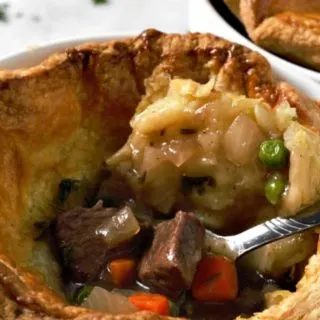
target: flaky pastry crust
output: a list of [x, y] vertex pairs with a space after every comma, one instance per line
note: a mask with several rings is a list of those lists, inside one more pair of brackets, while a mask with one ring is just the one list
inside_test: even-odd
[[320, 71], [320, 2], [316, 0], [309, 0], [305, 1], [295, 0], [230, 0], [225, 0], [229, 7], [242, 21], [251, 39], [259, 45], [288, 59], [315, 69]]
[[[55, 54], [39, 65], [28, 69], [0, 71], [0, 216], [0, 314], [6, 319], [110, 319], [164, 319], [159, 316], [145, 312], [120, 316], [105, 315], [69, 305], [59, 294], [59, 267], [54, 271], [45, 269], [45, 282], [39, 275], [42, 270], [37, 263], [36, 255], [39, 249], [39, 243], [35, 238], [35, 224], [46, 219], [54, 219], [57, 210], [54, 205], [59, 183], [65, 177], [85, 179], [94, 183], [106, 157], [115, 152], [124, 142], [130, 132], [129, 121], [142, 97], [150, 102], [163, 94], [171, 78], [178, 77], [192, 79], [205, 84], [212, 77], [216, 78], [216, 89], [245, 95], [249, 97], [263, 99], [274, 107], [285, 98], [297, 107], [301, 122], [320, 129], [320, 118], [317, 105], [287, 84], [275, 81], [269, 64], [260, 54], [209, 34], [164, 34], [154, 30], [147, 30], [136, 38], [99, 44], [87, 44]], [[48, 282], [55, 291], [47, 287]]]

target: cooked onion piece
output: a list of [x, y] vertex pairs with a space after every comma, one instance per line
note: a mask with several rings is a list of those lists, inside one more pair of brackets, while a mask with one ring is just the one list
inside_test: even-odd
[[93, 288], [88, 297], [80, 306], [97, 311], [104, 312], [116, 315], [133, 313], [137, 311], [136, 307], [129, 301], [127, 297], [121, 294], [114, 292], [110, 292], [100, 287], [95, 287]]
[[115, 215], [106, 223], [102, 224], [99, 228], [96, 229], [95, 233], [102, 236], [105, 243], [109, 248], [115, 247], [119, 244], [130, 239], [140, 231], [140, 227], [138, 222], [131, 210], [128, 206], [125, 206]]
[[224, 136], [223, 144], [227, 159], [236, 165], [244, 165], [248, 163], [254, 159], [257, 155], [257, 151], [261, 142], [265, 139], [257, 124], [248, 115], [240, 114], [234, 120], [228, 129]]

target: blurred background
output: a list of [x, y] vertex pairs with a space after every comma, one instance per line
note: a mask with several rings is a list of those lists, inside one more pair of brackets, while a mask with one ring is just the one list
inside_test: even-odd
[[163, 31], [178, 32], [187, 32], [188, 18], [187, 0], [0, 0], [0, 58], [9, 54], [45, 43], [59, 40], [91, 36], [136, 34], [147, 28], [152, 27]]

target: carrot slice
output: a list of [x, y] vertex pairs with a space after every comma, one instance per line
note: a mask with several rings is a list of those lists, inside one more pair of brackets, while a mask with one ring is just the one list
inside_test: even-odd
[[165, 296], [158, 294], [142, 293], [139, 293], [132, 295], [129, 297], [129, 301], [133, 304], [140, 310], [144, 310], [149, 311], [165, 316], [169, 315], [169, 301]]
[[131, 284], [134, 281], [136, 272], [136, 261], [133, 259], [116, 259], [118, 260], [113, 260], [109, 265], [109, 269], [111, 277], [113, 282], [116, 286], [121, 287]]
[[192, 294], [195, 299], [203, 301], [222, 301], [233, 300], [236, 298], [238, 291], [238, 284], [237, 271], [234, 262], [233, 262], [226, 258], [221, 256], [206, 256], [198, 263], [197, 271], [192, 286]]

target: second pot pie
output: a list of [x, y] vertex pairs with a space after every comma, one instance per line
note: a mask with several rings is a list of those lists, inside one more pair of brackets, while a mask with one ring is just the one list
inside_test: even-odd
[[[252, 318], [259, 319], [303, 319], [309, 319], [317, 312], [318, 254], [312, 257], [295, 293], [279, 290], [279, 283], [289, 275], [295, 281], [300, 278], [309, 257], [316, 252], [316, 234], [312, 232], [254, 251], [245, 266], [265, 274], [265, 279], [275, 279], [272, 290], [265, 288], [266, 282], [256, 288], [240, 284], [245, 275], [239, 270], [240, 290], [238, 296], [234, 270], [228, 261], [207, 254], [203, 246], [204, 226], [223, 233], [238, 232], [256, 223], [277, 215], [294, 215], [297, 211], [318, 201], [320, 184], [318, 156], [320, 119], [318, 106], [286, 83], [275, 81], [268, 63], [261, 55], [208, 34], [175, 35], [149, 30], [134, 39], [101, 44], [89, 44], [54, 55], [38, 66], [29, 69], [0, 72], [1, 140], [0, 228], [1, 242], [0, 270], [1, 290], [0, 312], [7, 319], [163, 319], [173, 305], [178, 305], [185, 296], [179, 315], [194, 318], [201, 315], [204, 299], [236, 299], [222, 310], [213, 305], [206, 316], [226, 319], [247, 311], [258, 311], [259, 307], [250, 305], [250, 299], [262, 290], [266, 291], [267, 303], [275, 305]], [[202, 278], [216, 260], [222, 273], [228, 277], [224, 293], [207, 291]], [[132, 289], [143, 291], [148, 286], [158, 296], [136, 296]], [[145, 308], [147, 303], [153, 312], [156, 304], [159, 315], [148, 311], [138, 311], [138, 306]], [[207, 280], [210, 285], [221, 285], [212, 274]], [[133, 276], [134, 286], [123, 284], [128, 275]], [[82, 303], [83, 308], [70, 305], [73, 298], [74, 303]], [[256, 278], [256, 271], [250, 271], [249, 278]], [[84, 308], [104, 309], [105, 313]], [[269, 152], [270, 148], [277, 151], [275, 157]]]
[[259, 45], [294, 62], [299, 63], [315, 70], [320, 70], [320, 2], [316, 0], [298, 1], [300, 0], [270, 0], [266, 1], [262, 0], [225, 0], [229, 7], [243, 23], [251, 39]]

